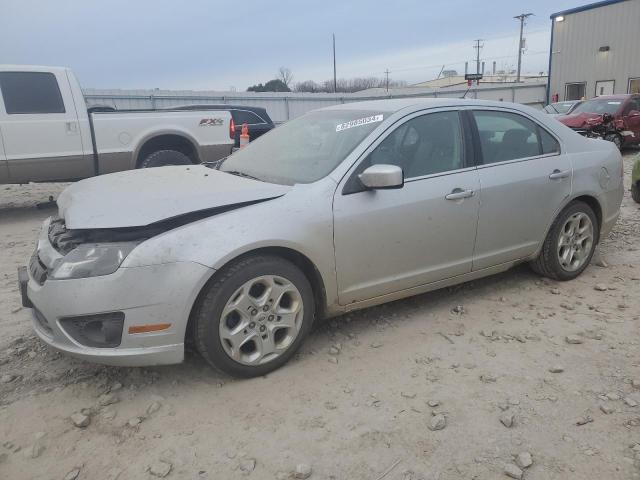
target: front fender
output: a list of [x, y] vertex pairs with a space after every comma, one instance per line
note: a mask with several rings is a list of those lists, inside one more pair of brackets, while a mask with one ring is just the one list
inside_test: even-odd
[[290, 192], [281, 197], [229, 211], [182, 226], [148, 239], [135, 248], [124, 261], [123, 267], [159, 264], [174, 262], [195, 262], [215, 270], [219, 269], [234, 259], [248, 252], [262, 248], [277, 247], [293, 250], [305, 256], [313, 263], [320, 275], [325, 286], [328, 305], [337, 297], [336, 273], [333, 240], [332, 198], [336, 184], [331, 180], [315, 184], [295, 186]]

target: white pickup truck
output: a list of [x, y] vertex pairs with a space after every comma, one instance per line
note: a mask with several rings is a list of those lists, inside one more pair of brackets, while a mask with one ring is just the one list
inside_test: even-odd
[[70, 68], [0, 65], [0, 184], [75, 180], [113, 172], [144, 167], [198, 163], [217, 160], [231, 154], [235, 133], [231, 113], [223, 110], [140, 110], [106, 111], [102, 109], [87, 109], [79, 83]]

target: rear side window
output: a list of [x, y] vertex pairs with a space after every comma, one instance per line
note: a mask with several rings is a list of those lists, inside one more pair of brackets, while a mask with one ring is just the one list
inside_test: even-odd
[[32, 114], [65, 113], [64, 103], [61, 94], [55, 75], [47, 72], [0, 72], [0, 88], [7, 114]]
[[256, 114], [252, 112], [244, 110], [233, 110], [232, 112], [235, 124], [237, 125], [241, 125], [244, 123], [251, 124], [255, 124], [264, 123], [266, 122]]
[[543, 153], [551, 153], [559, 150], [559, 146], [553, 137], [542, 129], [535, 123], [527, 118], [517, 114], [497, 111], [474, 111], [473, 115], [479, 132], [483, 163], [488, 164], [537, 156]]

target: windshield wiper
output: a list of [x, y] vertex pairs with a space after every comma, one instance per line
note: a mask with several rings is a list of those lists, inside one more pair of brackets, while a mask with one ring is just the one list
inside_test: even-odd
[[259, 181], [263, 181], [261, 179], [243, 172], [232, 170], [230, 171], [224, 171], [222, 172], [227, 173], [238, 176], [255, 180]]
[[217, 160], [202, 162], [201, 164], [204, 166], [218, 170], [219, 170], [222, 165], [224, 162], [228, 157], [224, 157], [222, 158]]

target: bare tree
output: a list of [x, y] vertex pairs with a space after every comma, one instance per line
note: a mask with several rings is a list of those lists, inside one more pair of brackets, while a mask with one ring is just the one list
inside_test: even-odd
[[[351, 93], [372, 88], [386, 88], [386, 78], [368, 77], [358, 78], [345, 79], [343, 78], [337, 79], [336, 86], [337, 93]], [[320, 92], [327, 93], [333, 93], [334, 85], [333, 79], [329, 79], [321, 83], [317, 83], [311, 80], [296, 83], [294, 87], [294, 91], [316, 93]], [[407, 87], [407, 81], [400, 81], [389, 79], [389, 88]]]
[[277, 76], [276, 78], [280, 80], [288, 87], [290, 87], [290, 83], [291, 83], [293, 79], [293, 75], [290, 69], [283, 66], [281, 66], [278, 71]]

